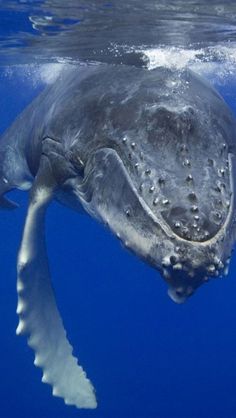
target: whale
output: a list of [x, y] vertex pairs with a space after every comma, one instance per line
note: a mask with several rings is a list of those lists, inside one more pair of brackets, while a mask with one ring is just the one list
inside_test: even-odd
[[231, 110], [217, 91], [207, 82], [189, 69], [175, 70], [161, 67], [151, 70], [141, 67], [122, 65], [93, 64], [84, 66], [70, 65], [63, 69], [53, 84], [47, 87], [29, 104], [0, 138], [0, 208], [12, 210], [18, 204], [8, 199], [7, 193], [14, 189], [29, 191], [29, 203], [17, 263], [17, 284], [19, 324], [16, 331], [18, 335], [26, 335], [30, 346], [35, 354], [34, 364], [42, 369], [43, 374], [42, 381], [51, 385], [53, 394], [64, 399], [65, 403], [80, 408], [96, 408], [97, 402], [94, 387], [74, 355], [58, 309], [51, 281], [45, 236], [45, 221], [47, 209], [53, 199], [79, 213], [86, 213], [108, 227], [127, 249], [156, 269], [168, 284], [168, 293], [174, 302], [181, 303], [187, 299], [203, 284], [210, 280], [227, 276], [236, 233], [235, 179], [235, 148], [236, 122]]

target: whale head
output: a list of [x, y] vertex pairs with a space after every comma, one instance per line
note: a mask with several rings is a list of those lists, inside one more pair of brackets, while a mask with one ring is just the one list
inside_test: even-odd
[[99, 113], [99, 121], [96, 126], [96, 135], [107, 139], [90, 153], [86, 162], [84, 180], [77, 188], [77, 192], [84, 207], [90, 214], [105, 223], [128, 248], [159, 271], [169, 285], [168, 295], [176, 302], [180, 303], [193, 294], [196, 289], [211, 278], [220, 277], [227, 273], [230, 258], [235, 238], [235, 120], [223, 99], [212, 87], [192, 72], [187, 70], [179, 72], [165, 69], [158, 69], [151, 71], [135, 69], [116, 73], [114, 68], [116, 83], [111, 80], [112, 90], [107, 92], [99, 103], [103, 110], [103, 118]]

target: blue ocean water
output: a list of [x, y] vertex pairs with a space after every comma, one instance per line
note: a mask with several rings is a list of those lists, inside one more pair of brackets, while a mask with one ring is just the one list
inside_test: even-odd
[[[236, 283], [234, 275], [236, 259], [232, 258], [230, 273], [227, 278], [210, 281], [183, 305], [176, 305], [166, 296], [166, 286], [159, 274], [123, 248], [112, 234], [88, 216], [78, 214], [55, 203], [49, 209], [47, 219], [47, 242], [54, 286], [58, 302], [68, 334], [82, 365], [95, 386], [98, 400], [98, 408], [94, 411], [79, 410], [64, 405], [63, 400], [51, 396], [50, 386], [41, 384], [41, 371], [33, 366], [34, 355], [23, 337], [16, 337], [15, 330], [18, 322], [16, 312], [16, 258], [27, 208], [28, 194], [17, 191], [10, 194], [20, 205], [20, 209], [9, 212], [1, 211], [1, 235], [0, 252], [1, 256], [0, 305], [1, 342], [0, 347], [1, 368], [0, 379], [1, 407], [0, 416], [4, 418], [92, 417], [101, 418], [236, 418], [236, 309], [235, 305]], [[12, 62], [0, 68], [0, 106], [1, 110], [0, 131], [4, 131], [19, 113], [44, 86], [40, 76], [42, 63], [32, 66], [27, 63], [22, 67], [13, 66]], [[236, 84], [232, 73], [223, 80], [215, 80], [222, 70], [214, 74], [207, 68], [209, 80], [216, 86], [236, 115]], [[49, 72], [55, 72], [53, 64]], [[23, 24], [22, 31], [27, 29]], [[233, 65], [231, 59], [230, 72]]]

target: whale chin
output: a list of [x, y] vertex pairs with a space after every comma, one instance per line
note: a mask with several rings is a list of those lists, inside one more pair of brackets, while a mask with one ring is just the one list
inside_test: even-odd
[[176, 289], [171, 287], [171, 288], [168, 289], [168, 295], [171, 299], [171, 300], [177, 304], [182, 304], [186, 301], [187, 297], [187, 296], [184, 295], [181, 290]]
[[185, 287], [183, 286], [176, 287], [170, 286], [167, 292], [172, 301], [178, 304], [183, 304], [189, 297], [193, 295], [195, 290], [197, 290], [193, 287], [189, 285]]

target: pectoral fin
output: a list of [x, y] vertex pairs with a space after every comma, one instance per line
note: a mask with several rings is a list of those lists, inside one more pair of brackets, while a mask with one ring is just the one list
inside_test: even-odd
[[18, 298], [17, 312], [20, 319], [16, 334], [25, 334], [29, 336], [28, 343], [35, 352], [35, 365], [43, 369], [42, 381], [51, 385], [55, 396], [62, 397], [67, 404], [74, 405], [79, 408], [96, 408], [96, 402], [93, 387], [82, 368], [78, 365], [77, 360], [72, 354], [72, 348], [67, 338], [60, 315], [58, 311], [51, 283], [45, 240], [45, 211], [52, 198], [55, 186], [51, 180], [48, 170], [46, 174], [48, 187], [45, 186], [45, 162], [47, 158], [43, 157], [44, 161], [43, 168], [40, 169], [33, 186], [21, 245], [18, 257], [18, 280], [17, 284]]

